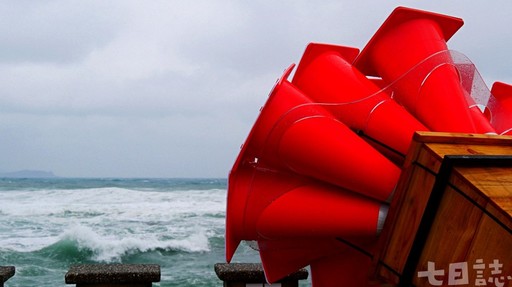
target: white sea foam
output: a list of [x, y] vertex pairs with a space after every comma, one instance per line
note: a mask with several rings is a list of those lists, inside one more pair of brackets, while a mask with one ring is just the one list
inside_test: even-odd
[[101, 234], [89, 227], [78, 225], [68, 230], [60, 237], [59, 241], [63, 240], [76, 242], [78, 248], [92, 251], [94, 255], [93, 260], [104, 262], [112, 262], [119, 261], [123, 255], [134, 253], [151, 251], [160, 249], [170, 251], [174, 250], [192, 252], [205, 252], [209, 251], [208, 238], [205, 232], [200, 232], [192, 234], [185, 238], [179, 239], [163, 239], [159, 236], [155, 234], [140, 234], [132, 236], [121, 236], [114, 234], [107, 235]]
[[3, 217], [0, 221], [0, 245], [2, 249], [29, 252], [42, 249], [63, 240], [69, 240], [77, 242], [79, 248], [91, 250], [98, 261], [116, 261], [122, 256], [131, 252], [142, 252], [159, 249], [166, 250], [177, 250], [191, 252], [209, 251], [208, 238], [214, 236], [222, 236], [225, 210], [225, 190], [219, 189], [201, 190], [145, 191], [109, 187], [75, 190], [58, 190], [6, 191], [0, 192], [0, 213]]

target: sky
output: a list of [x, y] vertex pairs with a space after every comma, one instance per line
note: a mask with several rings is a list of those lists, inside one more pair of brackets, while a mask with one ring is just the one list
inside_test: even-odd
[[113, 0], [107, 1], [22, 0], [0, 2], [0, 156], [0, 173], [27, 169], [49, 171], [64, 177], [227, 177], [238, 153], [276, 80], [291, 63], [298, 63], [308, 42], [321, 42], [362, 48], [396, 6], [406, 6], [459, 17], [466, 23], [447, 43], [450, 49], [463, 53], [472, 60], [489, 87], [495, 81], [512, 82], [512, 17], [512, 1], [371, 1], [367, 0], [307, 1], [303, 0], [273, 1], [184, 0], [152, 1]]

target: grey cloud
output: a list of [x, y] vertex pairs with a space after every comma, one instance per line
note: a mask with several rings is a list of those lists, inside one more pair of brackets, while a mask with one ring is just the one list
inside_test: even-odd
[[362, 48], [395, 6], [403, 5], [461, 17], [467, 22], [449, 43], [450, 47], [465, 54], [474, 61], [489, 86], [495, 80], [512, 81], [511, 62], [508, 52], [512, 46], [508, 13], [512, 8], [512, 3], [505, 1], [486, 3], [461, 1], [325, 1], [318, 3], [307, 1], [150, 1], [49, 1], [0, 2], [0, 137], [0, 157], [4, 158], [0, 171], [23, 169], [51, 170], [65, 176], [226, 176], [259, 111], [275, 81], [289, 64], [298, 62], [308, 42], [324, 42]]
[[6, 63], [27, 62], [42, 62], [67, 63], [83, 59], [92, 49], [100, 47], [106, 43], [113, 37], [123, 20], [116, 15], [120, 12], [106, 1], [71, 2], [67, 1], [17, 1], [16, 3], [10, 2], [0, 2], [0, 44], [0, 62]]

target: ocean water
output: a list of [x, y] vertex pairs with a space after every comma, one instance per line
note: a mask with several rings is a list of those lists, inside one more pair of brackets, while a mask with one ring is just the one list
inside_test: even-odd
[[[153, 286], [222, 286], [222, 282], [216, 277], [213, 269], [214, 263], [225, 262], [224, 245], [226, 194], [226, 179], [85, 179], [81, 178], [21, 179], [2, 178], [0, 182], [0, 265], [15, 265], [17, 274], [6, 282], [6, 286], [65, 286], [64, 277], [70, 265], [88, 263], [152, 263], [161, 265], [162, 279]], [[246, 245], [242, 245], [235, 256], [234, 262], [259, 262], [258, 253]]]

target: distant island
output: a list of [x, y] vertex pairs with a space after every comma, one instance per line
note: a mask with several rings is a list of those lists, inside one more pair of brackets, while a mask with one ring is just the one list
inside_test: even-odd
[[54, 173], [50, 171], [30, 170], [19, 170], [21, 171], [7, 172], [0, 172], [0, 178], [55, 178], [57, 177]]

